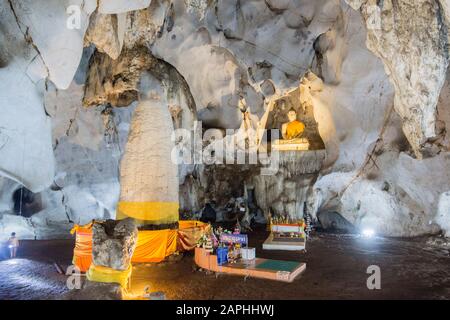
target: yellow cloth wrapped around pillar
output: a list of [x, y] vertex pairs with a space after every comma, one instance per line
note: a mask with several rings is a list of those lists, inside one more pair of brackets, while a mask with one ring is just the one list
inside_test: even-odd
[[286, 132], [287, 139], [294, 139], [300, 137], [302, 133], [303, 133], [305, 129], [305, 125], [301, 122], [297, 120], [294, 120], [287, 125]]
[[178, 202], [142, 202], [120, 201], [118, 205], [117, 211], [117, 215], [116, 219], [119, 220], [124, 219], [128, 217], [132, 217], [138, 222], [146, 222], [144, 224], [161, 224], [172, 223], [178, 221], [179, 215], [179, 206]]
[[96, 266], [92, 263], [89, 269], [86, 274], [87, 279], [94, 282], [113, 283], [118, 283], [123, 288], [127, 288], [128, 282], [131, 276], [132, 270], [132, 265], [130, 264], [127, 270], [121, 271], [113, 269], [108, 267], [100, 266]]
[[160, 262], [166, 257], [174, 253], [177, 249], [177, 230], [173, 230], [165, 229], [166, 230], [146, 231], [139, 231], [138, 235], [137, 244], [136, 248], [133, 254], [132, 261], [133, 263]]

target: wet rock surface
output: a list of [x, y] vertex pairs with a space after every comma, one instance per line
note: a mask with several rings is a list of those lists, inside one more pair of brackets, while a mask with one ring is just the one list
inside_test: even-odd
[[[265, 258], [306, 262], [307, 267], [305, 272], [291, 284], [259, 279], [247, 279], [237, 276], [219, 275], [198, 271], [192, 271], [192, 257], [186, 256], [178, 264], [162, 264], [150, 266], [139, 266], [134, 269], [132, 284], [133, 292], [140, 292], [146, 284], [151, 284], [152, 290], [165, 292], [167, 299], [325, 299], [450, 299], [450, 272], [447, 266], [450, 261], [449, 250], [445, 248], [426, 245], [424, 238], [410, 239], [397, 239], [381, 238], [365, 239], [357, 236], [325, 234], [315, 234], [307, 244], [307, 254], [290, 252], [262, 250], [261, 243], [266, 239], [267, 233], [261, 231], [250, 235], [250, 246], [256, 246], [256, 256]], [[381, 273], [381, 290], [369, 290], [366, 284], [368, 276], [367, 268], [372, 265], [380, 266]]]
[[67, 291], [65, 275], [58, 274], [53, 264], [55, 261], [65, 269], [71, 262], [74, 243], [70, 240], [54, 240], [50, 241], [22, 241], [18, 253], [18, 259], [8, 260], [7, 248], [3, 246], [0, 247], [0, 270], [2, 276], [0, 278], [0, 300], [5, 300], [54, 299], [59, 297]]
[[[396, 239], [390, 238], [378, 238], [366, 239], [355, 236], [314, 233], [307, 245], [307, 253], [302, 253], [262, 250], [261, 245], [268, 235], [263, 229], [250, 234], [250, 246], [256, 247], [258, 257], [307, 262], [306, 272], [291, 284], [251, 278], [244, 281], [244, 277], [209, 274], [193, 269], [193, 254], [187, 254], [177, 260], [156, 264], [143, 264], [134, 266], [131, 282], [131, 294], [141, 294], [146, 286], [150, 285], [151, 291], [163, 291], [168, 299], [342, 299], [450, 299], [449, 247], [431, 238]], [[58, 275], [51, 261], [56, 261], [64, 267], [70, 264], [74, 241], [63, 241], [24, 241], [19, 254], [20, 259], [0, 261], [0, 269], [2, 273], [0, 280], [0, 299], [62, 299], [62, 294], [69, 291], [65, 286], [66, 276]], [[379, 265], [381, 272], [381, 290], [368, 290], [366, 284], [368, 276], [366, 272], [369, 265]], [[12, 261], [18, 262], [15, 266]]]
[[63, 298], [65, 300], [122, 300], [122, 289], [119, 284], [111, 283], [104, 283], [94, 282], [87, 280], [83, 283], [81, 290], [72, 290], [66, 294]]

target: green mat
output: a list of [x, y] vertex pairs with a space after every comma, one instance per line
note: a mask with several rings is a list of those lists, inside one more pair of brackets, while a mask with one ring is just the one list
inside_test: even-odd
[[271, 260], [267, 260], [255, 266], [256, 269], [263, 269], [281, 271], [285, 271], [292, 272], [300, 266], [300, 263], [291, 261]]

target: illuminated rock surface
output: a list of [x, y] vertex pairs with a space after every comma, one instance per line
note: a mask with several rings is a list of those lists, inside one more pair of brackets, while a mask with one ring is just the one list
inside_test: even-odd
[[[3, 235], [16, 230], [25, 238], [52, 238], [66, 235], [71, 222], [85, 223], [94, 218], [114, 218], [120, 190], [119, 165], [127, 139], [142, 72], [148, 68], [157, 81], [178, 127], [190, 128], [197, 117], [205, 127], [219, 130], [242, 128], [243, 111], [248, 111], [251, 126], [257, 126], [271, 103], [299, 88], [301, 105], [313, 105], [313, 116], [327, 152], [321, 170], [305, 187], [308, 191], [303, 197], [312, 216], [321, 211], [336, 211], [357, 227], [369, 227], [384, 235], [411, 236], [449, 230], [446, 195], [450, 189], [450, 110], [448, 56], [449, 1], [421, 0], [412, 6], [409, 1], [383, 1], [379, 9], [374, 1], [347, 1], [351, 6], [337, 0], [253, 1], [217, 1], [216, 5], [201, 0], [175, 1], [172, 6], [160, 1], [100, 1], [96, 11], [96, 1], [86, 1], [81, 11], [81, 29], [67, 30], [65, 7], [78, 1], [47, 1], [43, 7], [36, 1], [1, 1], [0, 95], [0, 191], [0, 229]], [[187, 211], [199, 211], [206, 197], [214, 196], [222, 201], [227, 201], [218, 188], [215, 195], [205, 188], [208, 177], [204, 166], [180, 165], [179, 170], [180, 206]], [[280, 178], [272, 177], [270, 198], [261, 193], [255, 198], [269, 200], [263, 207], [273, 206], [286, 214], [300, 215], [302, 205], [292, 194], [304, 192]], [[40, 197], [42, 210], [29, 218], [17, 217], [12, 197], [20, 183]], [[231, 190], [236, 173], [211, 183]], [[313, 71], [322, 81], [299, 82], [307, 70]], [[381, 12], [380, 28], [373, 28], [372, 12]], [[138, 48], [147, 48], [143, 55], [133, 55]], [[247, 108], [242, 111], [241, 96]]]

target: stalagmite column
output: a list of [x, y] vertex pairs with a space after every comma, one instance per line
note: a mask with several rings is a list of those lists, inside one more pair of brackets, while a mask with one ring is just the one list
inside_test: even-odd
[[136, 219], [138, 225], [157, 225], [174, 223], [178, 221], [179, 198], [178, 173], [177, 165], [171, 161], [171, 152], [175, 145], [171, 140], [171, 135], [174, 129], [168, 106], [164, 98], [164, 92], [159, 82], [146, 74], [141, 78], [139, 103], [134, 113], [126, 149], [121, 164], [120, 174], [121, 188], [120, 200], [117, 211], [117, 220], [129, 217]]

